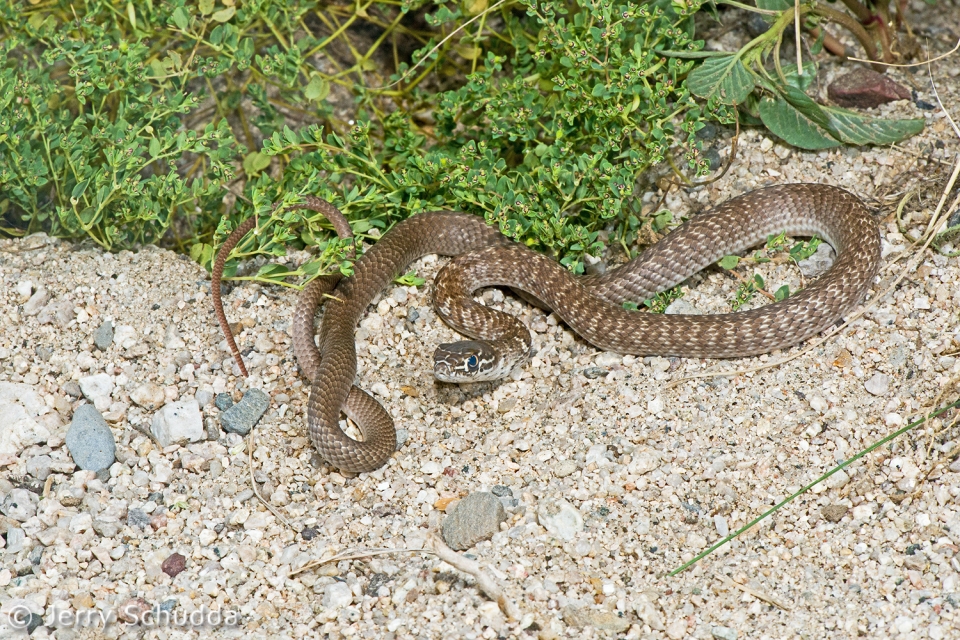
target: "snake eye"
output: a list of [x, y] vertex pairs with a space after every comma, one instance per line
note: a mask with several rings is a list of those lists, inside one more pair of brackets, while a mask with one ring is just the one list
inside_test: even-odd
[[473, 371], [477, 370], [479, 362], [477, 357], [475, 355], [472, 355], [467, 359], [466, 363], [468, 370]]

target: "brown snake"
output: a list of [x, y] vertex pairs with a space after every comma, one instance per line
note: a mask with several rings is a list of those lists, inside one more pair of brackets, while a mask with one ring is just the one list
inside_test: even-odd
[[[435, 307], [445, 321], [475, 340], [440, 346], [435, 357], [435, 370], [439, 379], [461, 381], [497, 378], [528, 357], [530, 336], [518, 320], [472, 301], [472, 293], [483, 286], [507, 286], [526, 292], [554, 311], [579, 335], [599, 348], [627, 354], [722, 358], [759, 354], [795, 344], [829, 327], [861, 302], [877, 272], [880, 260], [880, 241], [876, 224], [860, 199], [839, 188], [811, 183], [768, 187], [739, 196], [687, 221], [632, 261], [597, 277], [576, 277], [553, 260], [506, 239], [477, 216], [450, 212], [422, 213], [397, 224], [354, 264], [354, 276], [341, 280], [323, 315], [318, 352], [313, 341], [313, 319], [318, 304], [340, 276], [314, 280], [303, 292], [296, 308], [292, 334], [297, 360], [312, 383], [307, 413], [310, 437], [322, 456], [335, 467], [352, 472], [372, 471], [384, 464], [397, 447], [392, 419], [379, 403], [353, 385], [357, 367], [353, 330], [375, 296], [415, 260], [430, 253], [459, 256], [440, 271], [435, 286]], [[800, 236], [818, 235], [838, 252], [834, 265], [809, 287], [778, 303], [739, 313], [693, 316], [640, 313], [622, 308], [624, 301], [640, 302], [677, 284], [726, 255], [738, 253], [780, 232]], [[213, 274], [213, 296], [219, 319], [239, 363], [239, 357], [219, 301], [219, 281], [227, 253], [253, 224], [247, 221], [234, 232], [219, 251]], [[350, 227], [332, 205], [310, 197], [304, 206], [325, 213], [343, 238]], [[352, 440], [338, 427], [341, 409], [360, 426], [364, 441]]]

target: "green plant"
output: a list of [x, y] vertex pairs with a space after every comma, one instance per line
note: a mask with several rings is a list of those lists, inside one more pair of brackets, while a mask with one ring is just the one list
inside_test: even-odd
[[[724, 4], [731, 4], [772, 17], [773, 21], [768, 31], [753, 39], [736, 52], [693, 52], [661, 51], [662, 54], [684, 58], [702, 58], [704, 62], [687, 77], [687, 85], [692, 93], [711, 102], [740, 106], [747, 124], [761, 124], [791, 145], [812, 150], [836, 147], [842, 144], [889, 144], [918, 133], [923, 127], [923, 119], [892, 120], [867, 116], [848, 110], [818, 104], [805, 93], [816, 77], [816, 62], [781, 64], [780, 47], [786, 32], [803, 23], [809, 29], [819, 29], [819, 21], [825, 19], [839, 21], [860, 36], [859, 24], [844, 14], [815, 1], [796, 5], [788, 0], [757, 0], [758, 7], [754, 8], [731, 0], [718, 0]], [[869, 38], [864, 34], [862, 41], [870, 54]], [[823, 43], [818, 39], [815, 50]], [[767, 61], [772, 61], [772, 69], [768, 68]]]
[[[917, 122], [875, 120], [817, 105], [802, 92], [813, 71], [779, 64], [779, 44], [792, 23], [793, 2], [760, 0], [773, 20], [769, 31], [734, 53], [703, 52], [693, 18], [705, 7], [700, 0], [511, 0], [491, 1], [391, 0], [325, 4], [309, 0], [212, 0], [127, 3], [120, 12], [110, 0], [10, 2], [0, 5], [0, 211], [8, 234], [44, 230], [64, 237], [89, 237], [109, 250], [162, 241], [208, 266], [217, 242], [238, 220], [258, 215], [258, 230], [235, 250], [231, 269], [240, 257], [273, 260], [249, 278], [288, 285], [334, 267], [349, 273], [341, 242], [326, 239], [328, 227], [320, 215], [290, 207], [301, 192], [332, 200], [351, 220], [358, 235], [374, 237], [399, 220], [426, 209], [449, 208], [480, 214], [511, 237], [554, 255], [573, 271], [581, 271], [583, 254], [597, 251], [603, 228], [631, 254], [641, 229], [661, 230], [673, 220], [669, 212], [643, 212], [632, 195], [644, 172], [665, 159], [697, 176], [709, 170], [695, 134], [708, 120], [762, 122], [791, 143], [807, 146], [890, 141], [917, 131]], [[318, 257], [296, 268], [283, 264], [286, 251], [316, 245]], [[819, 1], [799, 4], [803, 24], [815, 30], [825, 14]], [[344, 122], [337, 115], [350, 100], [355, 118]]]

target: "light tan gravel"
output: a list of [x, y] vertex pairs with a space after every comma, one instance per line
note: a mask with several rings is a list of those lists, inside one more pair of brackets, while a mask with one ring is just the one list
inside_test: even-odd
[[[932, 436], [958, 415], [929, 423], [855, 464], [686, 572], [672, 579], [662, 575], [845, 459], [919, 415], [960, 374], [960, 262], [931, 252], [897, 290], [837, 337], [786, 365], [747, 375], [717, 375], [668, 387], [686, 374], [747, 368], [795, 351], [730, 362], [624, 357], [595, 351], [550, 317], [494, 290], [482, 294], [487, 303], [519, 315], [532, 327], [537, 356], [508, 382], [458, 387], [433, 382], [430, 365], [434, 345], [457, 338], [431, 310], [430, 287], [392, 287], [376, 302], [358, 330], [359, 384], [379, 398], [410, 437], [384, 470], [349, 478], [327, 469], [305, 437], [306, 388], [296, 373], [289, 332], [295, 293], [243, 283], [225, 298], [228, 316], [245, 327], [238, 339], [252, 376], [241, 381], [215, 324], [206, 273], [182, 257], [154, 248], [112, 255], [35, 236], [0, 244], [0, 382], [20, 385], [47, 434], [18, 450], [0, 454], [0, 497], [23, 481], [45, 495], [32, 519], [19, 524], [26, 535], [21, 552], [0, 548], [0, 607], [24, 601], [39, 614], [139, 606], [238, 613], [239, 628], [210, 628], [202, 636], [284, 638], [605, 637], [614, 633], [569, 625], [625, 623], [621, 636], [685, 638], [960, 637], [960, 466], [946, 457], [960, 440], [956, 429]], [[904, 266], [892, 260], [912, 251], [909, 236], [924, 226], [940, 192], [925, 181], [948, 175], [960, 146], [942, 115], [903, 102], [879, 111], [927, 118], [927, 130], [901, 147], [798, 153], [751, 130], [743, 133], [739, 160], [724, 179], [711, 186], [668, 196], [667, 207], [678, 216], [765, 184], [808, 180], [840, 185], [885, 208], [914, 185], [927, 189], [903, 235], [889, 216], [881, 222], [888, 283]], [[511, 622], [462, 574], [429, 555], [404, 553], [342, 562], [289, 575], [312, 560], [361, 547], [420, 548], [445, 517], [434, 505], [502, 485], [517, 499], [497, 535], [467, 551], [491, 571], [524, 617]], [[237, 435], [160, 450], [145, 433], [158, 404], [254, 387], [269, 393], [273, 404], [254, 432], [253, 458], [258, 488], [295, 527], [289, 528], [251, 496], [245, 442]], [[117, 461], [102, 479], [73, 468], [63, 440], [78, 399], [66, 393], [83, 377], [106, 373], [116, 386], [102, 409], [118, 443]], [[688, 282], [683, 299], [703, 312], [726, 311], [738, 283], [714, 269]], [[200, 637], [169, 625], [137, 632], [116, 624], [103, 628], [38, 630], [33, 637]], [[581, 515], [584, 529], [565, 541], [537, 522], [540, 503], [567, 500]], [[938, 66], [942, 99], [960, 116], [960, 64], [955, 57]], [[801, 282], [797, 268], [775, 262], [759, 267], [771, 290]], [[118, 332], [103, 353], [93, 345], [93, 332], [109, 318]], [[893, 75], [934, 103], [924, 72]], [[29, 295], [44, 287], [57, 307], [30, 316]], [[172, 580], [160, 567], [175, 551], [185, 556], [185, 570]], [[49, 487], [29, 474], [39, 456], [50, 456]], [[429, 282], [444, 261], [428, 256], [415, 267]], [[207, 429], [216, 428], [219, 412], [210, 401], [202, 410]], [[142, 529], [129, 519], [138, 508], [148, 520]]]

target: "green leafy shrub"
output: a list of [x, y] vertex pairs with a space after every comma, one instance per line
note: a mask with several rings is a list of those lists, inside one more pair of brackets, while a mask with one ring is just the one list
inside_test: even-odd
[[[327, 225], [318, 214], [290, 207], [299, 193], [311, 193], [341, 206], [360, 235], [376, 235], [397, 220], [427, 209], [448, 208], [480, 214], [511, 237], [550, 253], [577, 272], [584, 253], [597, 250], [602, 229], [614, 229], [611, 239], [629, 247], [645, 222], [658, 230], [672, 220], [667, 212], [648, 219], [632, 195], [639, 177], [665, 158], [695, 176], [709, 171], [695, 134], [707, 120], [761, 122], [790, 143], [806, 148], [888, 141], [912, 134], [919, 123], [880, 121], [817, 105], [803, 92], [815, 69], [780, 64], [779, 45], [792, 23], [793, 1], [759, 0], [771, 21], [770, 31], [733, 53], [703, 52], [693, 19], [705, 7], [700, 0], [533, 0], [391, 1], [332, 4], [306, 0], [175, 0], [119, 3], [97, 0], [76, 4], [61, 0], [46, 3], [10, 2], [0, 5], [0, 212], [11, 235], [42, 229], [71, 238], [88, 237], [109, 250], [162, 241], [209, 265], [216, 242], [238, 220], [258, 215], [258, 231], [233, 252], [236, 258], [281, 256], [290, 248], [319, 245], [321, 256], [294, 271], [280, 264], [266, 264], [255, 279], [288, 284], [290, 276], [310, 276], [342, 260], [339, 243], [325, 241]], [[800, 4], [804, 28], [814, 32], [829, 15], [820, 1]]]

